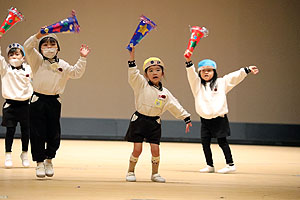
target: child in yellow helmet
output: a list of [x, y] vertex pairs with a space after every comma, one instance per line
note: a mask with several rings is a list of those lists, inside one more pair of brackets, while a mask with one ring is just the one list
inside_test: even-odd
[[128, 172], [125, 180], [131, 182], [136, 182], [135, 172], [134, 174], [135, 166], [142, 151], [143, 140], [150, 143], [152, 158], [152, 171], [151, 180], [154, 182], [160, 182], [164, 183], [165, 179], [158, 174], [158, 170], [160, 159], [160, 151], [159, 147], [161, 136], [161, 124], [160, 117], [167, 109], [174, 116], [185, 121], [186, 125], [186, 132], [188, 132], [191, 125], [190, 115], [180, 104], [176, 98], [165, 88], [162, 85], [161, 80], [164, 75], [165, 64], [158, 58], [152, 56], [145, 61], [143, 66], [144, 76], [141, 75], [135, 63], [135, 50], [134, 46], [130, 52], [130, 59], [128, 62], [129, 66], [128, 73], [128, 80], [131, 87], [133, 88], [135, 97], [135, 106], [136, 110], [134, 114], [132, 115], [125, 139], [129, 142], [134, 142], [134, 147], [130, 159]]

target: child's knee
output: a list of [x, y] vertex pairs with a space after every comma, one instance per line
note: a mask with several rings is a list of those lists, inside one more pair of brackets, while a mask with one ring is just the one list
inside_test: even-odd
[[151, 153], [153, 157], [159, 157], [160, 153], [158, 144], [157, 146], [151, 146]]
[[139, 157], [142, 152], [142, 148], [134, 148], [132, 155], [135, 157]]

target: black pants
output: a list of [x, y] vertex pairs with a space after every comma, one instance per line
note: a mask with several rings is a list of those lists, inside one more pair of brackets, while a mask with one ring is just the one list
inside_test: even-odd
[[[33, 161], [42, 162], [46, 159], [50, 159], [54, 158], [58, 149], [60, 145], [61, 128], [60, 127], [61, 103], [58, 101], [59, 95], [45, 95], [37, 93], [34, 93], [31, 100], [30, 109], [30, 134], [31, 150]], [[35, 101], [37, 96], [39, 100]]]
[[[5, 148], [6, 152], [12, 152], [12, 147], [14, 136], [16, 129], [16, 127], [7, 127], [7, 130], [5, 140]], [[28, 127], [21, 126], [21, 137], [22, 147], [22, 151], [28, 151], [29, 139], [29, 127], [27, 126]]]
[[[222, 137], [224, 138], [217, 138], [218, 143], [224, 154], [226, 161], [227, 165], [228, 164], [234, 163], [233, 162], [231, 151], [228, 143], [226, 137]], [[213, 162], [211, 148], [210, 149], [211, 141], [211, 137], [202, 137], [202, 143], [203, 149], [205, 156], [207, 165], [212, 166], [213, 166]]]
[[5, 146], [5, 151], [7, 152], [11, 152], [12, 150], [12, 146], [15, 133], [17, 124], [19, 122], [21, 130], [22, 151], [28, 151], [29, 139], [29, 131], [30, 133], [29, 126], [29, 100], [21, 101], [6, 99], [3, 106], [2, 115], [2, 121], [1, 125], [5, 127], [6, 127]]

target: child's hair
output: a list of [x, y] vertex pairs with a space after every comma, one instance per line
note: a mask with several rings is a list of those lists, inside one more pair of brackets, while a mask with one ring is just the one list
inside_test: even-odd
[[16, 47], [12, 48], [9, 50], [7, 55], [12, 54], [18, 51], [19, 50], [24, 58], [24, 52], [19, 48], [14, 48]]
[[[163, 67], [159, 65], [158, 65], [162, 70], [163, 74], [164, 72], [164, 67]], [[145, 73], [147, 74], [147, 72], [149, 68], [149, 67], [145, 69]]]
[[60, 51], [60, 47], [58, 42], [55, 38], [51, 37], [44, 37], [44, 39], [43, 37], [39, 43], [39, 51], [41, 54], [41, 48], [42, 44], [48, 42], [49, 40], [50, 43], [54, 43], [54, 41], [57, 45], [58, 49], [58, 51]]
[[[214, 73], [214, 74], [211, 80], [210, 81], [210, 85], [211, 91], [215, 85], [216, 81], [218, 77], [216, 70], [217, 69], [213, 69]], [[201, 80], [201, 84], [205, 86], [206, 86], [206, 81], [203, 79], [202, 78], [200, 74], [200, 70], [199, 72], [199, 76]]]

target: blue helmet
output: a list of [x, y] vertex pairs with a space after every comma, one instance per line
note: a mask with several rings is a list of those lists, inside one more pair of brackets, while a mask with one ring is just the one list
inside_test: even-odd
[[23, 46], [18, 43], [13, 43], [9, 45], [8, 46], [6, 50], [7, 55], [8, 53], [12, 48], [16, 48], [20, 49], [23, 53], [24, 57], [25, 55], [25, 51]]
[[199, 71], [205, 68], [209, 68], [216, 69], [217, 67], [217, 66], [216, 62], [210, 59], [205, 59], [203, 60], [198, 63], [198, 71]]

